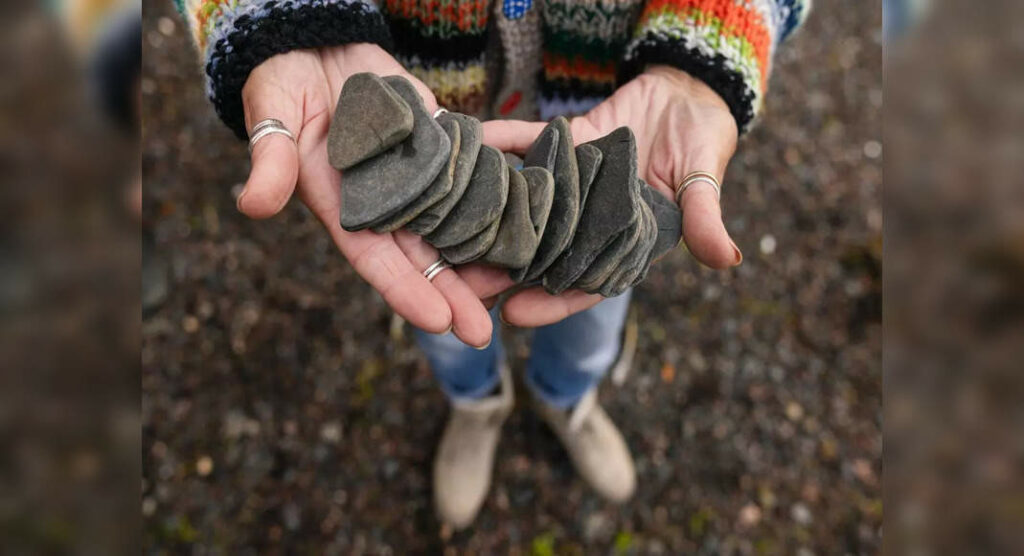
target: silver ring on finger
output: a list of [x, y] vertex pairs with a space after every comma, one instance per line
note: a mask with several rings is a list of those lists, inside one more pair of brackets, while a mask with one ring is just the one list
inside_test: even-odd
[[711, 185], [714, 190], [719, 201], [721, 200], [721, 185], [717, 178], [712, 173], [701, 171], [694, 171], [683, 178], [676, 190], [675, 200], [678, 205], [683, 194], [691, 185], [698, 183], [705, 183]]
[[274, 134], [281, 134], [287, 136], [294, 144], [295, 140], [294, 135], [288, 130], [280, 120], [272, 118], [267, 118], [257, 123], [251, 131], [248, 146], [249, 153], [251, 154], [255, 146], [259, 141], [268, 136]]
[[423, 275], [430, 283], [439, 274], [444, 270], [452, 267], [442, 258], [439, 259], [429, 266], [423, 271]]

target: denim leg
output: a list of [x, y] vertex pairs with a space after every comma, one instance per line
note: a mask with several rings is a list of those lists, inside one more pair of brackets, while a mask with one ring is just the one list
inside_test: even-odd
[[616, 360], [621, 344], [621, 337], [632, 289], [619, 296], [604, 300], [592, 308], [569, 317], [557, 323], [536, 329], [526, 376], [526, 383], [542, 401], [555, 407], [566, 408], [572, 407], [592, 388], [598, 384]]
[[462, 342], [452, 333], [442, 335], [430, 334], [415, 328], [415, 336], [418, 344], [425, 353], [432, 371], [440, 384], [441, 388], [451, 400], [470, 400], [483, 398], [496, 387], [500, 380], [496, 363], [502, 355], [500, 328], [497, 318], [498, 313], [495, 308], [490, 314], [494, 323], [493, 341], [486, 349], [478, 350]]

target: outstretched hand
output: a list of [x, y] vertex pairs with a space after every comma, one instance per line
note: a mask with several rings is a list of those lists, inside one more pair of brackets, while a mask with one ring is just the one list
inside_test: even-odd
[[[347, 232], [340, 225], [341, 187], [345, 176], [329, 165], [326, 144], [330, 121], [343, 84], [350, 75], [367, 71], [383, 75], [402, 75], [415, 85], [430, 112], [437, 108], [436, 100], [428, 88], [379, 47], [368, 44], [353, 44], [348, 46], [294, 51], [273, 57], [260, 64], [250, 75], [242, 92], [247, 130], [266, 118], [278, 118], [295, 136], [295, 142], [280, 134], [269, 135], [257, 143], [253, 150], [251, 172], [237, 203], [239, 210], [252, 218], [268, 218], [279, 212], [295, 192], [323, 224], [339, 249], [360, 275], [376, 289], [396, 312], [415, 326], [430, 333], [443, 333], [450, 329], [465, 343], [479, 348], [489, 344], [492, 333], [491, 320], [478, 294], [453, 270], [444, 270], [430, 283], [421, 272], [440, 257], [437, 250], [412, 233], [401, 230], [392, 234], [377, 234], [371, 231]], [[496, 269], [478, 270], [474, 272], [478, 284], [485, 286], [501, 275]]]
[[[735, 152], [738, 135], [736, 123], [725, 102], [704, 83], [679, 70], [664, 66], [651, 68], [619, 89], [610, 97], [585, 115], [570, 120], [574, 141], [579, 144], [604, 136], [620, 126], [629, 126], [636, 135], [639, 173], [652, 187], [674, 200], [675, 189], [686, 175], [695, 171], [711, 172], [721, 181], [728, 162]], [[687, 189], [680, 201], [683, 217], [683, 237], [689, 250], [700, 262], [717, 269], [738, 265], [743, 257], [725, 229], [717, 195], [710, 185], [699, 183]], [[538, 286], [516, 293], [504, 303], [502, 319], [513, 325], [533, 327], [553, 323], [593, 306], [604, 298], [573, 289], [553, 297]], [[523, 153], [547, 124], [521, 121], [491, 121], [484, 124], [485, 142], [504, 151]], [[496, 278], [491, 270], [480, 266], [472, 266], [459, 271], [482, 297], [493, 296], [512, 286], [514, 282], [506, 276]]]

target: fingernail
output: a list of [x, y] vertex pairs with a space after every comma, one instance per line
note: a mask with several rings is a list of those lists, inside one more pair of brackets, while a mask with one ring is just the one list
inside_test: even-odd
[[448, 328], [443, 332], [438, 335], [446, 335], [452, 332], [453, 330], [453, 326], [451, 323]]
[[236, 209], [240, 212], [242, 212], [241, 203], [246, 194], [248, 188], [244, 188], [241, 192], [236, 199]]
[[506, 319], [503, 311], [500, 311], [498, 317], [499, 315], [499, 320], [502, 324], [506, 325], [510, 325], [510, 324]]
[[492, 338], [489, 338], [487, 342], [483, 345], [478, 347], [477, 346], [473, 346], [475, 350], [479, 350], [481, 351], [486, 349], [490, 346], [492, 342]]
[[737, 245], [731, 239], [730, 241], [734, 251], [735, 259], [733, 266], [737, 266], [742, 263], [743, 259], [743, 255]]

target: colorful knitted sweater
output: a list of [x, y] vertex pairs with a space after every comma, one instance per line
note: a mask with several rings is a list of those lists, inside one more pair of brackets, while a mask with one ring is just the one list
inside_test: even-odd
[[241, 138], [245, 136], [240, 92], [251, 70], [267, 58], [290, 50], [362, 42], [376, 43], [387, 49], [411, 72], [431, 88], [442, 106], [484, 118], [546, 119], [586, 112], [651, 63], [675, 66], [706, 82], [727, 102], [741, 130], [747, 130], [762, 106], [775, 49], [806, 17], [812, 0], [225, 0], [176, 0], [205, 62], [209, 96], [220, 116]]

